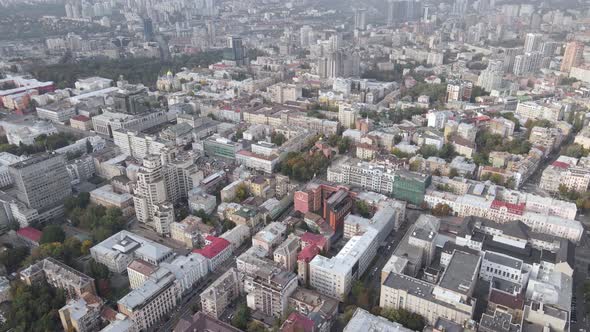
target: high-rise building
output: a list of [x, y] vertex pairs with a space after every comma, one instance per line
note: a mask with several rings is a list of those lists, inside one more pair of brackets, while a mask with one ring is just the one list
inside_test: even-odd
[[143, 21], [143, 27], [144, 37], [145, 41], [152, 41], [154, 37], [153, 25], [152, 22], [151, 18], [144, 18]]
[[467, 11], [469, 1], [467, 0], [455, 0], [453, 4], [452, 11], [453, 14], [456, 15], [460, 16], [464, 16]]
[[301, 27], [300, 32], [300, 43], [301, 47], [305, 48], [310, 46], [312, 43], [313, 34], [313, 30], [310, 26], [306, 25]]
[[359, 76], [360, 72], [360, 57], [358, 53], [338, 50], [340, 51], [331, 52], [328, 56], [319, 58], [318, 63], [318, 75], [323, 78], [333, 78], [342, 77]]
[[[137, 218], [140, 223], [154, 223], [156, 219], [160, 220], [160, 218], [155, 218], [157, 212], [167, 210], [167, 206], [170, 205], [167, 199], [166, 186], [163, 171], [163, 167], [162, 162], [159, 156], [151, 155], [143, 159], [143, 165], [137, 173], [137, 181], [134, 198], [134, 204]], [[169, 234], [169, 224], [167, 225], [157, 225], [156, 229], [162, 230], [162, 234]], [[163, 204], [161, 209], [156, 206]]]
[[410, 21], [418, 20], [421, 16], [422, 12], [422, 2], [419, 0], [389, 0], [388, 4], [387, 21], [388, 25]]
[[447, 101], [451, 102], [452, 101], [469, 101], [471, 97], [473, 83], [469, 81], [459, 80], [450, 81], [447, 85]]
[[14, 182], [17, 198], [27, 206], [28, 208], [38, 210], [40, 213], [58, 207], [62, 207], [65, 199], [71, 195], [71, 184], [65, 162], [64, 156], [59, 154], [44, 153], [33, 157], [27, 160], [16, 163], [9, 166], [9, 173]]
[[203, 177], [202, 173], [194, 163], [194, 158], [190, 155], [175, 156], [171, 151], [165, 151], [160, 156], [154, 155], [148, 155], [143, 160], [143, 165], [138, 172], [134, 198], [136, 216], [140, 222], [151, 224], [156, 231], [161, 234], [170, 234], [170, 224], [174, 221], [174, 213], [173, 204], [188, 198], [188, 192], [201, 182]]
[[350, 108], [342, 105], [339, 107], [338, 120], [339, 122], [343, 127], [348, 128], [354, 128], [357, 120], [358, 112], [356, 109]]
[[567, 43], [565, 51], [560, 70], [563, 72], [569, 72], [573, 66], [574, 67], [578, 66], [583, 63], [583, 58], [584, 44], [578, 41], [573, 41], [568, 43]]
[[366, 19], [366, 9], [364, 9], [358, 8], [360, 9], [355, 9], [354, 14], [354, 28], [360, 30], [365, 30], [367, 26]]
[[519, 55], [518, 54], [515, 58], [513, 72], [516, 75], [523, 75], [531, 73], [536, 71], [540, 69], [541, 65], [542, 55], [540, 52], [533, 52], [531, 53], [527, 53]]
[[481, 87], [485, 90], [489, 92], [493, 90], [497, 90], [502, 87], [503, 69], [503, 61], [490, 61], [487, 68], [481, 72], [479, 77], [477, 85]]
[[525, 52], [535, 52], [540, 51], [542, 44], [543, 35], [538, 33], [528, 33], [525, 38], [524, 51]]
[[269, 266], [266, 266], [253, 273], [246, 276], [246, 282], [249, 286], [248, 301], [250, 308], [260, 311], [269, 316], [280, 317], [284, 316], [288, 309], [288, 298], [294, 292], [297, 287], [297, 275], [290, 271], [286, 271], [279, 269], [274, 269]]
[[228, 42], [227, 47], [224, 51], [224, 60], [234, 63], [236, 66], [240, 66], [247, 65], [249, 62], [248, 56], [241, 37], [234, 36], [230, 36], [227, 40]]

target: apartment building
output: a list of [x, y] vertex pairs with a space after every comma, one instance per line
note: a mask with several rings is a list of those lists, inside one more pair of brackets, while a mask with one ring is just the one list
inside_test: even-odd
[[348, 185], [362, 189], [384, 194], [391, 195], [393, 191], [393, 184], [396, 170], [399, 166], [385, 163], [371, 163], [353, 159], [343, 158], [334, 163], [328, 168], [327, 175], [327, 181]]
[[65, 159], [62, 155], [49, 153], [42, 153], [31, 158], [9, 165], [9, 171], [10, 175], [13, 180], [17, 199], [25, 204], [28, 208], [37, 210], [40, 213], [50, 210], [62, 209], [64, 200], [71, 195], [71, 187], [70, 178], [67, 171], [65, 163]]
[[350, 290], [352, 286], [353, 281], [361, 277], [375, 256], [379, 244], [378, 240], [378, 232], [374, 229], [370, 228], [362, 236], [355, 236], [351, 238], [337, 255], [329, 259], [317, 254], [309, 264], [309, 273], [310, 285], [324, 295], [339, 299], [343, 299]]
[[480, 276], [483, 280], [490, 281], [495, 278], [503, 279], [506, 280], [523, 285], [528, 281], [528, 272], [522, 260], [503, 254], [490, 251], [486, 251], [483, 257]]
[[[138, 221], [145, 224], [155, 222], [155, 214], [156, 206], [161, 204], [168, 205], [169, 203], [166, 191], [166, 186], [163, 171], [163, 166], [159, 155], [151, 155], [143, 159], [143, 164], [137, 174], [137, 181], [134, 193], [134, 205]], [[155, 226], [165, 234], [170, 234], [170, 225], [162, 224]]]
[[272, 174], [276, 167], [279, 161], [279, 155], [271, 155], [267, 156], [265, 155], [259, 154], [246, 150], [242, 150], [235, 153], [236, 162], [250, 169], [257, 170], [263, 172], [267, 174]]
[[348, 324], [344, 328], [343, 332], [354, 332], [367, 330], [399, 332], [412, 332], [413, 330], [404, 327], [400, 324], [396, 322], [392, 322], [385, 318], [380, 316], [376, 316], [361, 308], [357, 308]]
[[183, 244], [187, 249], [193, 249], [201, 243], [204, 243], [204, 238], [210, 235], [216, 235], [214, 227], [207, 225], [198, 217], [190, 215], [181, 221], [172, 223], [171, 226], [171, 238]]
[[221, 276], [210, 286], [200, 294], [202, 310], [205, 314], [218, 318], [231, 303], [240, 296], [240, 290], [238, 274], [236, 268], [232, 268]]
[[201, 210], [205, 211], [205, 213], [211, 214], [214, 210], [217, 205], [216, 197], [208, 193], [202, 187], [198, 187], [193, 189], [188, 192], [188, 202], [189, 208], [191, 212], [195, 213]]
[[228, 332], [242, 332], [242, 330], [236, 328], [229, 324], [208, 315], [200, 311], [191, 316], [187, 317], [182, 317], [174, 328], [173, 332], [188, 332], [205, 331]]
[[166, 111], [162, 110], [151, 112], [136, 115], [106, 111], [99, 115], [92, 117], [93, 128], [97, 133], [111, 137], [113, 137], [113, 131], [120, 129], [140, 132], [141, 131], [160, 125], [168, 120]]
[[95, 189], [90, 192], [90, 201], [95, 204], [103, 206], [108, 208], [110, 207], [122, 209], [121, 210], [124, 216], [131, 216], [135, 211], [133, 205], [133, 196], [126, 192], [117, 192], [112, 185], [108, 184], [103, 186]]
[[41, 281], [45, 281], [52, 286], [64, 290], [68, 299], [76, 299], [81, 297], [85, 293], [96, 295], [94, 279], [60, 262], [53, 258], [48, 257], [28, 267], [20, 272], [20, 279], [28, 285], [32, 285]]
[[525, 102], [519, 102], [515, 111], [515, 115], [521, 118], [521, 122], [525, 123], [524, 122], [528, 119], [545, 119], [550, 121], [555, 122], [559, 121], [563, 119], [564, 111], [565, 106], [558, 103], [542, 102], [527, 101]]
[[[502, 201], [495, 197], [476, 195], [470, 193], [463, 195], [457, 195], [447, 192], [441, 192], [430, 189], [426, 192], [425, 201], [429, 207], [433, 207], [440, 203], [448, 205], [457, 216], [473, 216], [480, 217], [503, 223], [514, 220], [520, 220], [534, 231], [540, 233], [566, 238], [574, 242], [579, 242], [584, 231], [581, 223], [573, 219], [577, 212], [576, 205], [550, 198], [544, 198], [528, 194], [512, 202]], [[506, 198], [512, 197], [506, 194]]]
[[287, 232], [287, 228], [285, 224], [278, 222], [272, 222], [266, 226], [260, 231], [252, 237], [252, 246], [260, 247], [267, 251], [270, 255], [276, 247], [283, 242], [286, 236]]
[[585, 127], [575, 136], [574, 143], [580, 144], [581, 145], [586, 149], [590, 149], [590, 127]]
[[559, 192], [559, 187], [563, 184], [568, 191], [585, 192], [590, 184], [590, 170], [582, 166], [576, 166], [580, 163], [576, 158], [564, 157], [562, 156], [550, 165], [543, 171], [539, 185], [539, 188], [554, 193]]
[[195, 253], [191, 253], [186, 256], [178, 256], [173, 260], [169, 262], [164, 262], [160, 265], [162, 269], [166, 269], [175, 275], [177, 287], [179, 288], [179, 292], [184, 295], [191, 291], [197, 282], [205, 277], [209, 272], [208, 259], [201, 255]]
[[381, 286], [380, 306], [384, 308], [403, 309], [422, 315], [428, 324], [434, 324], [440, 318], [444, 318], [459, 324], [463, 324], [471, 320], [475, 307], [476, 298], [472, 298], [473, 292], [478, 275], [481, 260], [480, 256], [460, 251], [455, 251], [449, 265], [436, 284], [417, 279], [413, 277], [394, 272], [389, 274]]
[[59, 123], [63, 123], [69, 120], [76, 115], [76, 109], [70, 102], [57, 102], [40, 107], [40, 106], [36, 107], [37, 116], [41, 119], [49, 120], [50, 121]]
[[147, 262], [140, 259], [134, 259], [127, 267], [127, 273], [131, 290], [136, 289], [140, 287], [158, 270], [157, 266]]
[[11, 154], [7, 152], [0, 152], [0, 189], [11, 185], [13, 182], [9, 172], [9, 166], [27, 158], [24, 156], [18, 156]]
[[132, 131], [128, 131], [124, 129], [121, 129], [113, 131], [113, 141], [120, 149], [123, 154], [139, 159], [144, 158], [151, 154], [156, 155], [161, 153], [164, 149], [173, 145], [159, 139], [155, 136]]
[[293, 84], [278, 83], [267, 88], [268, 93], [272, 102], [281, 104], [285, 103], [289, 101], [297, 101], [297, 99], [301, 98], [302, 94], [302, 89], [300, 86]]
[[86, 332], [90, 332], [94, 331], [99, 327], [101, 320], [100, 316], [103, 303], [99, 296], [89, 293], [84, 293], [80, 298], [69, 300], [64, 307], [60, 308], [58, 312], [63, 327], [65, 331]]
[[199, 249], [195, 249], [191, 252], [201, 255], [207, 259], [208, 267], [208, 271], [215, 271], [219, 266], [232, 256], [232, 248], [231, 243], [223, 238], [208, 235], [204, 240], [205, 240], [203, 248]]
[[236, 225], [235, 227], [223, 233], [220, 237], [228, 241], [231, 245], [233, 251], [235, 251], [244, 244], [246, 240], [250, 239], [250, 227], [243, 225]]
[[166, 269], [159, 269], [147, 280], [138, 288], [131, 291], [117, 302], [119, 312], [123, 313], [130, 318], [139, 329], [146, 330], [156, 324], [176, 307], [180, 298], [180, 291], [177, 284], [175, 283], [176, 279], [174, 275]]
[[260, 311], [266, 315], [276, 317], [282, 317], [287, 313], [289, 296], [294, 292], [297, 287], [297, 275], [292, 272], [279, 269], [274, 269], [269, 266], [262, 266], [253, 273], [246, 275], [244, 283], [248, 293], [247, 298], [248, 305], [251, 309]]
[[447, 102], [458, 101], [468, 101], [470, 100], [473, 87], [473, 83], [469, 81], [461, 80], [454, 80], [456, 81], [451, 81], [447, 83]]
[[276, 248], [273, 254], [275, 262], [280, 263], [283, 268], [287, 271], [293, 271], [297, 265], [297, 257], [300, 246], [300, 242], [299, 237], [292, 234]]

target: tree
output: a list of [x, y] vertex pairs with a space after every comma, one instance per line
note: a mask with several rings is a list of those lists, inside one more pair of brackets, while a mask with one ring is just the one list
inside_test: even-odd
[[415, 160], [410, 163], [410, 170], [415, 172], [420, 170], [421, 165], [420, 161], [416, 160]]
[[50, 257], [63, 261], [64, 259], [64, 247], [62, 243], [56, 242], [47, 243], [41, 244], [37, 247], [31, 250], [31, 255], [27, 258], [23, 264], [24, 266], [28, 265], [45, 258]]
[[4, 265], [6, 269], [8, 274], [15, 272], [19, 268], [21, 264], [29, 254], [29, 249], [26, 247], [14, 247], [16, 248], [11, 248], [4, 251], [0, 254], [0, 264]]
[[588, 150], [584, 149], [580, 144], [575, 143], [567, 146], [563, 149], [561, 154], [567, 156], [575, 158], [580, 158], [588, 155]]
[[452, 210], [449, 205], [441, 203], [438, 203], [431, 211], [432, 215], [437, 216], [447, 216], [451, 215], [452, 211]]
[[357, 308], [355, 305], [350, 305], [345, 308], [344, 313], [340, 316], [341, 322], [344, 325], [348, 324], [355, 312]]
[[89, 251], [93, 244], [91, 240], [84, 240], [81, 245], [80, 251], [82, 255], [87, 255], [90, 253]]
[[482, 166], [489, 165], [489, 158], [487, 154], [481, 153], [474, 153], [473, 156], [473, 162], [479, 166]]
[[489, 180], [495, 184], [500, 185], [502, 185], [504, 183], [503, 178], [500, 174], [494, 174], [496, 173], [489, 175]]
[[242, 183], [237, 186], [236, 191], [235, 200], [239, 203], [243, 202], [246, 198], [247, 199], [250, 195], [249, 189], [247, 185], [243, 183]]
[[448, 178], [453, 178], [459, 175], [459, 174], [456, 168], [451, 168], [449, 172]]
[[277, 145], [277, 146], [281, 146], [286, 140], [286, 138], [282, 133], [278, 132], [273, 132], [271, 135], [271, 142]]
[[425, 144], [420, 147], [419, 152], [422, 156], [425, 160], [426, 159], [432, 156], [437, 156], [438, 154], [438, 149], [433, 145]]
[[393, 148], [392, 150], [392, 154], [401, 159], [409, 158], [412, 155], [403, 151], [398, 148]]
[[455, 151], [455, 148], [453, 144], [449, 143], [445, 143], [438, 153], [439, 157], [448, 161], [449, 161], [457, 155]]
[[99, 263], [91, 259], [89, 263], [85, 272], [89, 275], [95, 279], [108, 279], [110, 274], [110, 272], [107, 266], [101, 263]]
[[401, 324], [405, 327], [412, 330], [417, 331], [422, 331], [425, 326], [425, 319], [418, 314], [410, 312], [404, 309], [381, 309], [381, 316], [391, 321], [397, 322]]
[[231, 321], [231, 324], [236, 328], [244, 330], [248, 328], [248, 323], [250, 320], [251, 315], [250, 310], [245, 304], [240, 304], [237, 309]]
[[48, 225], [43, 229], [42, 234], [40, 241], [41, 244], [57, 242], [62, 243], [65, 239], [65, 233], [61, 227], [57, 225]]
[[338, 144], [338, 151], [340, 154], [344, 154], [348, 152], [350, 149], [351, 145], [351, 141], [349, 137], [342, 137], [342, 138]]
[[266, 332], [267, 330], [260, 322], [254, 321], [252, 321], [247, 324], [247, 328], [246, 331], [249, 332]]
[[222, 228], [223, 232], [227, 232], [225, 231], [229, 230], [233, 229], [236, 225], [234, 222], [228, 219], [224, 219], [222, 224]]
[[81, 250], [82, 242], [78, 239], [74, 237], [70, 237], [65, 240], [63, 244], [64, 252], [64, 257], [67, 262], [71, 259], [79, 257], [81, 254]]
[[45, 282], [39, 282], [30, 286], [18, 281], [11, 289], [13, 299], [8, 311], [7, 320], [4, 326], [2, 326], [3, 330], [10, 330], [40, 332], [51, 331], [58, 331], [62, 329], [58, 312], [59, 309], [65, 305], [65, 298], [64, 291], [58, 288], [52, 288]]
[[355, 204], [356, 212], [365, 218], [369, 218], [371, 215], [371, 208], [366, 202], [362, 200], [359, 200], [355, 202]]

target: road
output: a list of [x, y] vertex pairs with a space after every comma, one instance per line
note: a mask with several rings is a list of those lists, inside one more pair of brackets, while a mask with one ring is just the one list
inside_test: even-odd
[[574, 136], [570, 135], [563, 141], [560, 147], [556, 149], [552, 152], [543, 160], [541, 162], [539, 166], [531, 176], [521, 185], [521, 189], [524, 191], [536, 194], [543, 196], [547, 196], [550, 194], [537, 187], [540, 181], [542, 174], [546, 167], [552, 163], [560, 157], [561, 146], [562, 147], [572, 143]]
[[216, 280], [223, 274], [233, 267], [236, 267], [235, 257], [237, 257], [243, 253], [251, 247], [251, 243], [247, 242], [239, 248], [233, 254], [234, 258], [230, 259], [225, 262], [214, 272], [205, 276], [205, 282], [200, 284], [189, 293], [182, 298], [181, 304], [174, 309], [170, 315], [170, 318], [165, 322], [155, 326], [152, 330], [162, 332], [168, 332], [173, 330], [179, 319], [187, 315], [191, 315], [193, 313], [192, 309], [194, 305], [200, 305], [200, 296], [201, 292], [211, 285]]
[[398, 231], [393, 231], [386, 239], [387, 245], [378, 249], [376, 261], [370, 266], [362, 277], [361, 280], [368, 289], [373, 291], [371, 298], [372, 300], [371, 307], [379, 305], [379, 297], [381, 281], [381, 271], [404, 236], [409, 226], [415, 222], [421, 213], [421, 211], [407, 210], [406, 222], [402, 225]]

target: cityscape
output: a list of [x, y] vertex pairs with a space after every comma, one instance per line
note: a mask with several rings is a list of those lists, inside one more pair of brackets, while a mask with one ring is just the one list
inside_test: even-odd
[[0, 332], [590, 332], [590, 157], [590, 1], [419, 0], [0, 0]]

